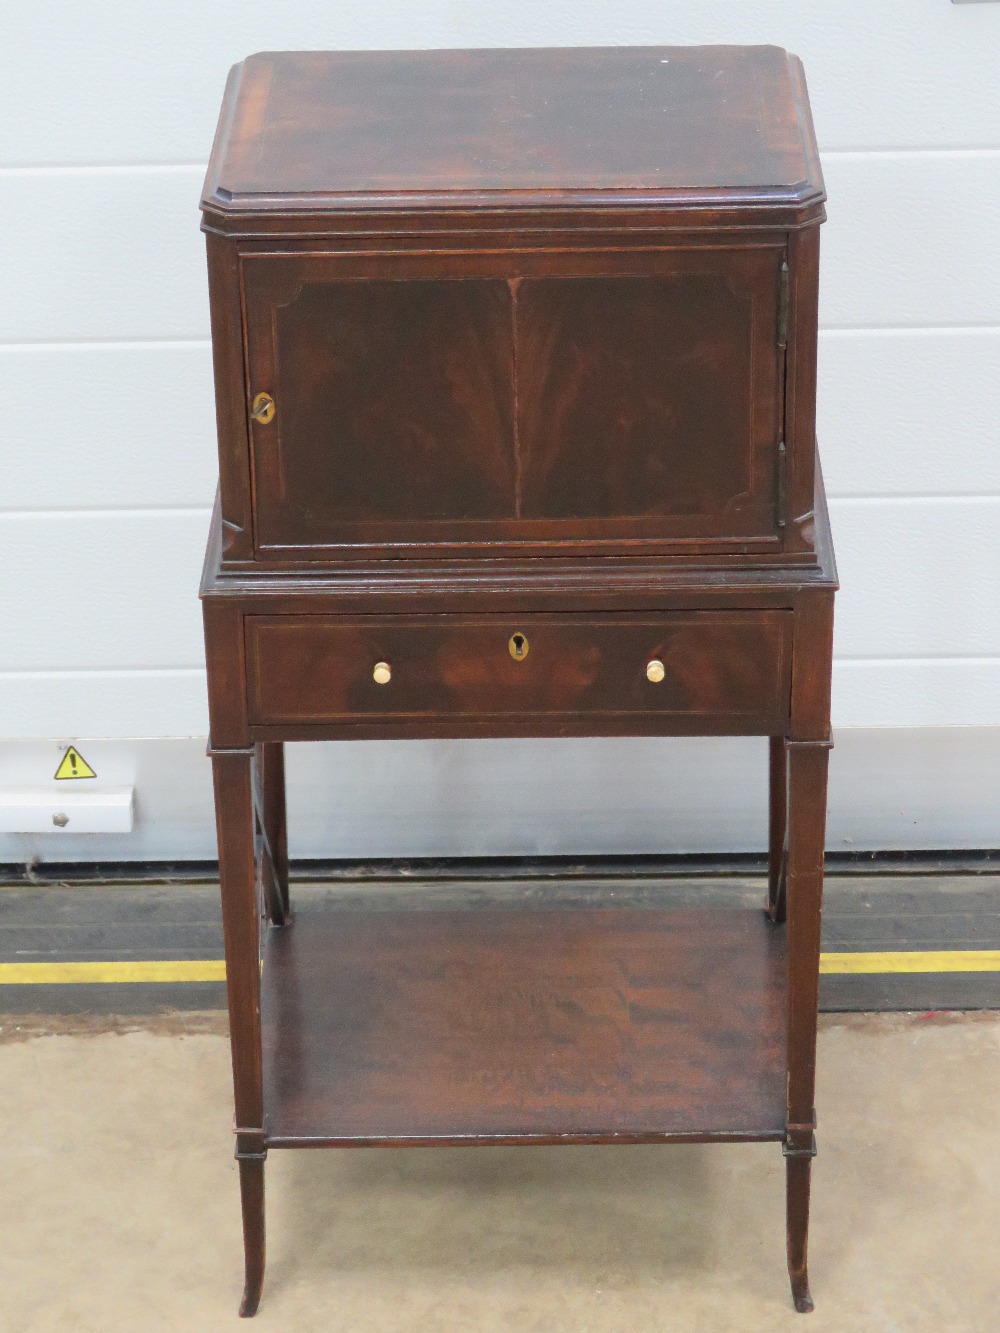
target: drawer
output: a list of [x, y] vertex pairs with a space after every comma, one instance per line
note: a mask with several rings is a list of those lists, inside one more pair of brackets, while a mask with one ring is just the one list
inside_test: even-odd
[[420, 723], [468, 723], [469, 734], [477, 734], [476, 718], [504, 734], [496, 719], [525, 719], [532, 725], [512, 726], [509, 734], [599, 734], [603, 729], [650, 734], [668, 730], [764, 733], [782, 728], [788, 715], [791, 611], [688, 611], [638, 617], [554, 615], [474, 617], [444, 615], [425, 617], [247, 616], [249, 721], [256, 726], [355, 726], [383, 722], [416, 733]]

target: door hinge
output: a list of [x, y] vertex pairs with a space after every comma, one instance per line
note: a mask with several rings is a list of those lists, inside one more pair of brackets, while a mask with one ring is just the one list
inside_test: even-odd
[[776, 509], [777, 527], [782, 530], [786, 525], [787, 498], [786, 489], [786, 463], [787, 453], [785, 440], [781, 439], [778, 444], [777, 455]]
[[779, 281], [777, 331], [777, 346], [783, 349], [787, 346], [789, 317], [789, 267], [787, 261], [783, 261], [780, 268]]

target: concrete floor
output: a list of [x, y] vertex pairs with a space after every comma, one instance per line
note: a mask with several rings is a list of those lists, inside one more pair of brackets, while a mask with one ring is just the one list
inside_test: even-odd
[[[816, 1314], [798, 1317], [790, 1306], [783, 1256], [783, 1164], [776, 1145], [272, 1153], [268, 1163], [269, 1263], [257, 1328], [264, 1330], [436, 1330], [598, 1333], [605, 1330], [806, 1330], [991, 1333], [1000, 1323], [1000, 1015], [937, 1017], [855, 1015], [823, 1019], [820, 1055], [820, 1154], [815, 1167], [811, 1271]], [[251, 1327], [236, 1318], [241, 1272], [237, 1179], [231, 1155], [228, 1046], [217, 1015], [186, 1015], [120, 1025], [107, 1020], [6, 1020], [0, 1030], [0, 1325], [4, 1333], [53, 1330], [205, 1333]]]

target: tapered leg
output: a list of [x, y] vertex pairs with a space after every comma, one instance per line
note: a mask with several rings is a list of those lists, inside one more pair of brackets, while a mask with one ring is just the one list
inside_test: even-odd
[[290, 924], [291, 919], [289, 892], [287, 830], [286, 817], [284, 751], [282, 742], [258, 743], [255, 749], [255, 760], [257, 771], [258, 814], [263, 835], [262, 872], [265, 878], [265, 894], [271, 920], [278, 925]]
[[795, 1308], [803, 1313], [813, 1309], [808, 1280], [807, 1257], [811, 1157], [815, 1154], [815, 1075], [819, 956], [829, 741], [788, 741], [788, 844], [786, 865], [788, 985], [788, 1095], [785, 1152], [787, 1177], [787, 1250], [789, 1271]]
[[793, 1299], [797, 1311], [803, 1313], [813, 1311], [814, 1305], [809, 1289], [807, 1262], [808, 1230], [810, 1193], [811, 1155], [800, 1156], [789, 1154], [786, 1159], [787, 1258]]
[[223, 920], [236, 1118], [236, 1154], [239, 1161], [244, 1238], [246, 1285], [240, 1313], [253, 1314], [257, 1307], [264, 1271], [264, 1202], [263, 1179], [265, 1150], [262, 1100], [260, 1002], [260, 935], [261, 907], [257, 896], [252, 750], [212, 752]]
[[768, 915], [778, 924], [785, 920], [786, 902], [785, 879], [786, 858], [785, 841], [787, 825], [787, 758], [784, 737], [771, 737], [769, 755], [770, 780], [769, 787], [769, 847], [768, 870]]
[[264, 1155], [239, 1159], [239, 1167], [245, 1255], [245, 1284], [239, 1311], [240, 1317], [251, 1317], [257, 1312], [262, 1290], [265, 1262], [264, 1162]]

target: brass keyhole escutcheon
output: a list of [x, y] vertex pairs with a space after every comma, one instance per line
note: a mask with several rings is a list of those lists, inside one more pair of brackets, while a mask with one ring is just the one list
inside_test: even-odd
[[508, 644], [508, 649], [511, 656], [514, 660], [521, 661], [526, 657], [529, 651], [529, 645], [527, 637], [520, 632], [516, 632], [510, 638]]
[[391, 668], [389, 662], [381, 661], [375, 664], [373, 671], [373, 678], [376, 683], [380, 685], [387, 685], [391, 679]]
[[653, 683], [659, 683], [663, 681], [665, 677], [665, 668], [663, 662], [658, 659], [653, 659], [647, 664], [646, 671], [646, 675], [648, 680]]
[[251, 409], [251, 417], [260, 424], [266, 425], [273, 419], [275, 412], [275, 404], [273, 398], [265, 392], [261, 392], [254, 397]]

